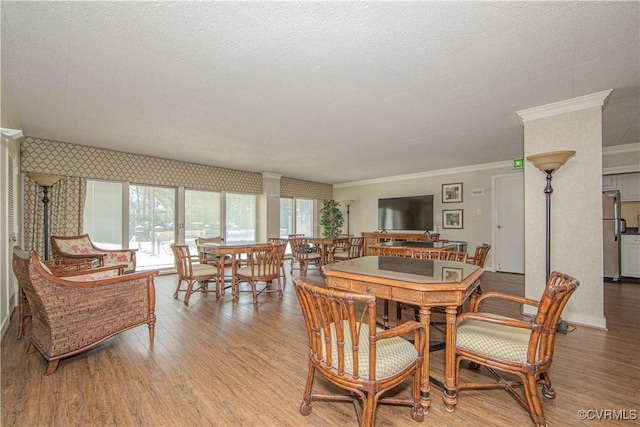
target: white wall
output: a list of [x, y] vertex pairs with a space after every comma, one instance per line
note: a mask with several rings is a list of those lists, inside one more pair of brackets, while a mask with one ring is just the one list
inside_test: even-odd
[[[434, 194], [434, 222], [442, 239], [466, 241], [471, 252], [483, 242], [492, 243], [492, 196], [492, 176], [519, 172], [512, 168], [511, 162], [500, 162], [464, 168], [434, 171], [426, 173], [334, 185], [334, 199], [339, 201], [353, 198], [354, 202], [350, 209], [350, 232], [356, 235], [377, 230], [378, 218], [378, 198]], [[442, 209], [464, 209], [463, 229], [442, 229]], [[463, 182], [463, 201], [459, 203], [442, 203], [442, 184]], [[494, 270], [494, 263], [491, 251], [485, 264], [486, 270]], [[471, 196], [471, 189], [484, 189], [484, 196]], [[343, 206], [344, 213], [346, 218], [346, 207]]]

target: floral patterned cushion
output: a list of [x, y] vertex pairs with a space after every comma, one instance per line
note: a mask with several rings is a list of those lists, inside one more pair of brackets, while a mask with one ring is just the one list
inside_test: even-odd
[[119, 271], [116, 269], [110, 269], [112, 270], [107, 270], [75, 276], [65, 277], [64, 280], [77, 281], [83, 281], [98, 280], [110, 278], [119, 276]]
[[134, 253], [128, 250], [119, 251], [117, 250], [98, 250], [93, 247], [90, 239], [86, 236], [82, 236], [75, 239], [60, 239], [55, 241], [61, 252], [72, 255], [82, 255], [105, 254], [104, 261], [104, 266], [127, 264], [125, 271], [134, 271]]

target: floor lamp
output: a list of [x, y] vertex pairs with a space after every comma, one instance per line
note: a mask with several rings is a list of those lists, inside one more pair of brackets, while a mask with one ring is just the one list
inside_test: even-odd
[[38, 174], [29, 173], [26, 175], [38, 184], [38, 185], [42, 187], [44, 195], [42, 201], [44, 205], [44, 260], [48, 260], [49, 258], [48, 216], [48, 202], [49, 204], [48, 192], [49, 188], [64, 178], [58, 175]]
[[346, 205], [347, 209], [347, 235], [350, 235], [349, 228], [349, 223], [350, 207], [354, 202], [354, 200], [345, 200], [342, 202]]
[[544, 190], [546, 201], [546, 280], [548, 281], [550, 273], [551, 239], [551, 225], [550, 221], [551, 209], [551, 195], [553, 191], [551, 184], [552, 174], [560, 168], [569, 158], [575, 154], [573, 150], [560, 151], [544, 153], [528, 156], [527, 160], [531, 162], [546, 175], [546, 186]]

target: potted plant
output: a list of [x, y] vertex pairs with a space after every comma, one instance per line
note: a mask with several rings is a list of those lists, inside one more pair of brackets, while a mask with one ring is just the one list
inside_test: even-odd
[[342, 230], [344, 219], [340, 206], [340, 202], [333, 200], [322, 200], [322, 207], [320, 210], [320, 219], [319, 223], [322, 228], [322, 237], [338, 237]]

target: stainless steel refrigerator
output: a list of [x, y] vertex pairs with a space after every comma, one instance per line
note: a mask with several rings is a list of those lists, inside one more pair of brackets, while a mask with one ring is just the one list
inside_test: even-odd
[[604, 271], [604, 277], [613, 279], [615, 281], [619, 280], [621, 275], [621, 265], [620, 261], [621, 247], [621, 233], [622, 221], [620, 217], [620, 193], [616, 191], [603, 192], [603, 249]]

